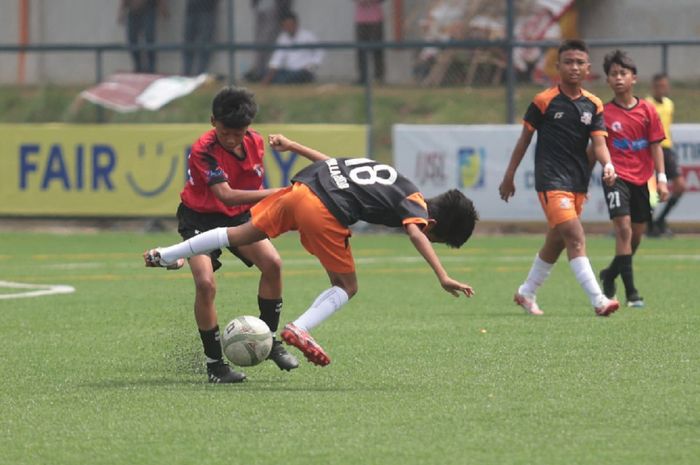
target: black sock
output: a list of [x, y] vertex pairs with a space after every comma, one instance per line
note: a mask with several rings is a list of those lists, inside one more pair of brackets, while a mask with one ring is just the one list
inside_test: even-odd
[[258, 302], [260, 313], [260, 319], [264, 321], [268, 326], [273, 334], [277, 331], [279, 323], [283, 300], [281, 299], [265, 299], [259, 296], [258, 297]]
[[218, 361], [222, 360], [222, 350], [220, 340], [219, 326], [218, 325], [209, 330], [199, 330], [200, 337], [202, 341], [204, 352], [207, 358], [213, 360]]
[[626, 295], [629, 296], [637, 292], [634, 283], [632, 263], [632, 255], [622, 255], [618, 256], [620, 261], [620, 274], [622, 278], [626, 291]]
[[680, 197], [674, 195], [669, 198], [664, 207], [662, 211], [656, 221], [659, 224], [663, 224], [667, 215], [668, 215], [673, 208], [678, 202]]
[[608, 267], [605, 274], [607, 279], [614, 280], [620, 273], [620, 260], [621, 256], [615, 256]]

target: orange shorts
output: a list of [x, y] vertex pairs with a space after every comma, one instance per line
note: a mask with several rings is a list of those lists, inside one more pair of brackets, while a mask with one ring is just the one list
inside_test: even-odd
[[538, 192], [538, 197], [548, 222], [549, 227], [553, 228], [558, 225], [567, 221], [580, 217], [583, 205], [586, 199], [586, 193], [579, 193], [563, 191], [548, 191], [544, 192]]
[[287, 231], [294, 230], [299, 230], [301, 243], [308, 252], [316, 256], [327, 271], [338, 273], [351, 273], [355, 271], [354, 261], [349, 242], [351, 231], [343, 225], [332, 215], [321, 201], [306, 185], [299, 183], [292, 185], [266, 198], [251, 208], [252, 224], [272, 238], [276, 237]]

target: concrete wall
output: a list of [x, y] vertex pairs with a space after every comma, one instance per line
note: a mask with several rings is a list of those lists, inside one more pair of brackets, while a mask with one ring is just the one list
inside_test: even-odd
[[[581, 0], [580, 28], [584, 38], [633, 39], [700, 37], [700, 0], [673, 0], [662, 3], [663, 14], [658, 13], [659, 3], [654, 0]], [[30, 42], [44, 44], [67, 43], [122, 43], [126, 40], [124, 26], [117, 23], [118, 0], [30, 0]], [[87, 84], [95, 81], [95, 53], [26, 53], [26, 80], [31, 83], [62, 83]], [[295, 0], [302, 27], [314, 30], [322, 41], [349, 41], [353, 39], [353, 0]], [[323, 79], [350, 82], [355, 79], [355, 56], [353, 51], [329, 51], [320, 73]], [[700, 47], [671, 48], [670, 69], [675, 78], [697, 79]], [[168, 19], [159, 18], [157, 38], [160, 42], [179, 43], [182, 37], [185, 0], [169, 0], [171, 13]], [[19, 35], [18, 16], [18, 0], [0, 0], [0, 44], [17, 44]], [[252, 41], [253, 20], [249, 0], [233, 0], [235, 16], [235, 40], [247, 44]], [[411, 51], [395, 51], [387, 55], [388, 81], [400, 82], [410, 78]], [[662, 63], [658, 46], [630, 50], [640, 69], [640, 77], [644, 78], [659, 70]], [[16, 83], [17, 79], [18, 54], [14, 53], [0, 53], [0, 84]], [[121, 52], [104, 54], [104, 74], [132, 69], [128, 54]], [[180, 53], [159, 53], [158, 72], [177, 73], [181, 70]], [[225, 41], [227, 37], [227, 0], [221, 0], [216, 40]], [[253, 61], [250, 51], [235, 54], [237, 76], [243, 74]], [[211, 72], [228, 74], [228, 54], [221, 53], [213, 57]], [[386, 38], [394, 39], [391, 10], [392, 0], [386, 0], [387, 17]], [[595, 49], [592, 54], [595, 69], [599, 73], [603, 55], [609, 50]], [[422, 6], [419, 0], [404, 0], [405, 11]]]

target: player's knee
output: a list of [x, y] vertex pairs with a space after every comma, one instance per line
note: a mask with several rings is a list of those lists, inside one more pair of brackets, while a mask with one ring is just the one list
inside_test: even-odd
[[632, 238], [632, 228], [628, 225], [622, 225], [617, 228], [617, 232], [616, 232], [618, 239], [625, 242], [629, 242]]
[[201, 297], [209, 300], [213, 300], [216, 294], [216, 282], [212, 274], [212, 276], [196, 280], [195, 284], [196, 288], [196, 293]]
[[275, 256], [265, 257], [267, 258], [258, 265], [262, 273], [269, 276], [281, 276], [282, 264], [282, 258], [278, 255], [273, 255]]

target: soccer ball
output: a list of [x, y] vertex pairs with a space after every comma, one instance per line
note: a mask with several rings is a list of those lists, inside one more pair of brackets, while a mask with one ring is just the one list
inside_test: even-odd
[[223, 351], [227, 358], [234, 364], [238, 366], [253, 366], [259, 364], [267, 358], [271, 350], [273, 341], [271, 331], [264, 321], [254, 316], [240, 316], [229, 322], [224, 331], [222, 337], [222, 345]]

